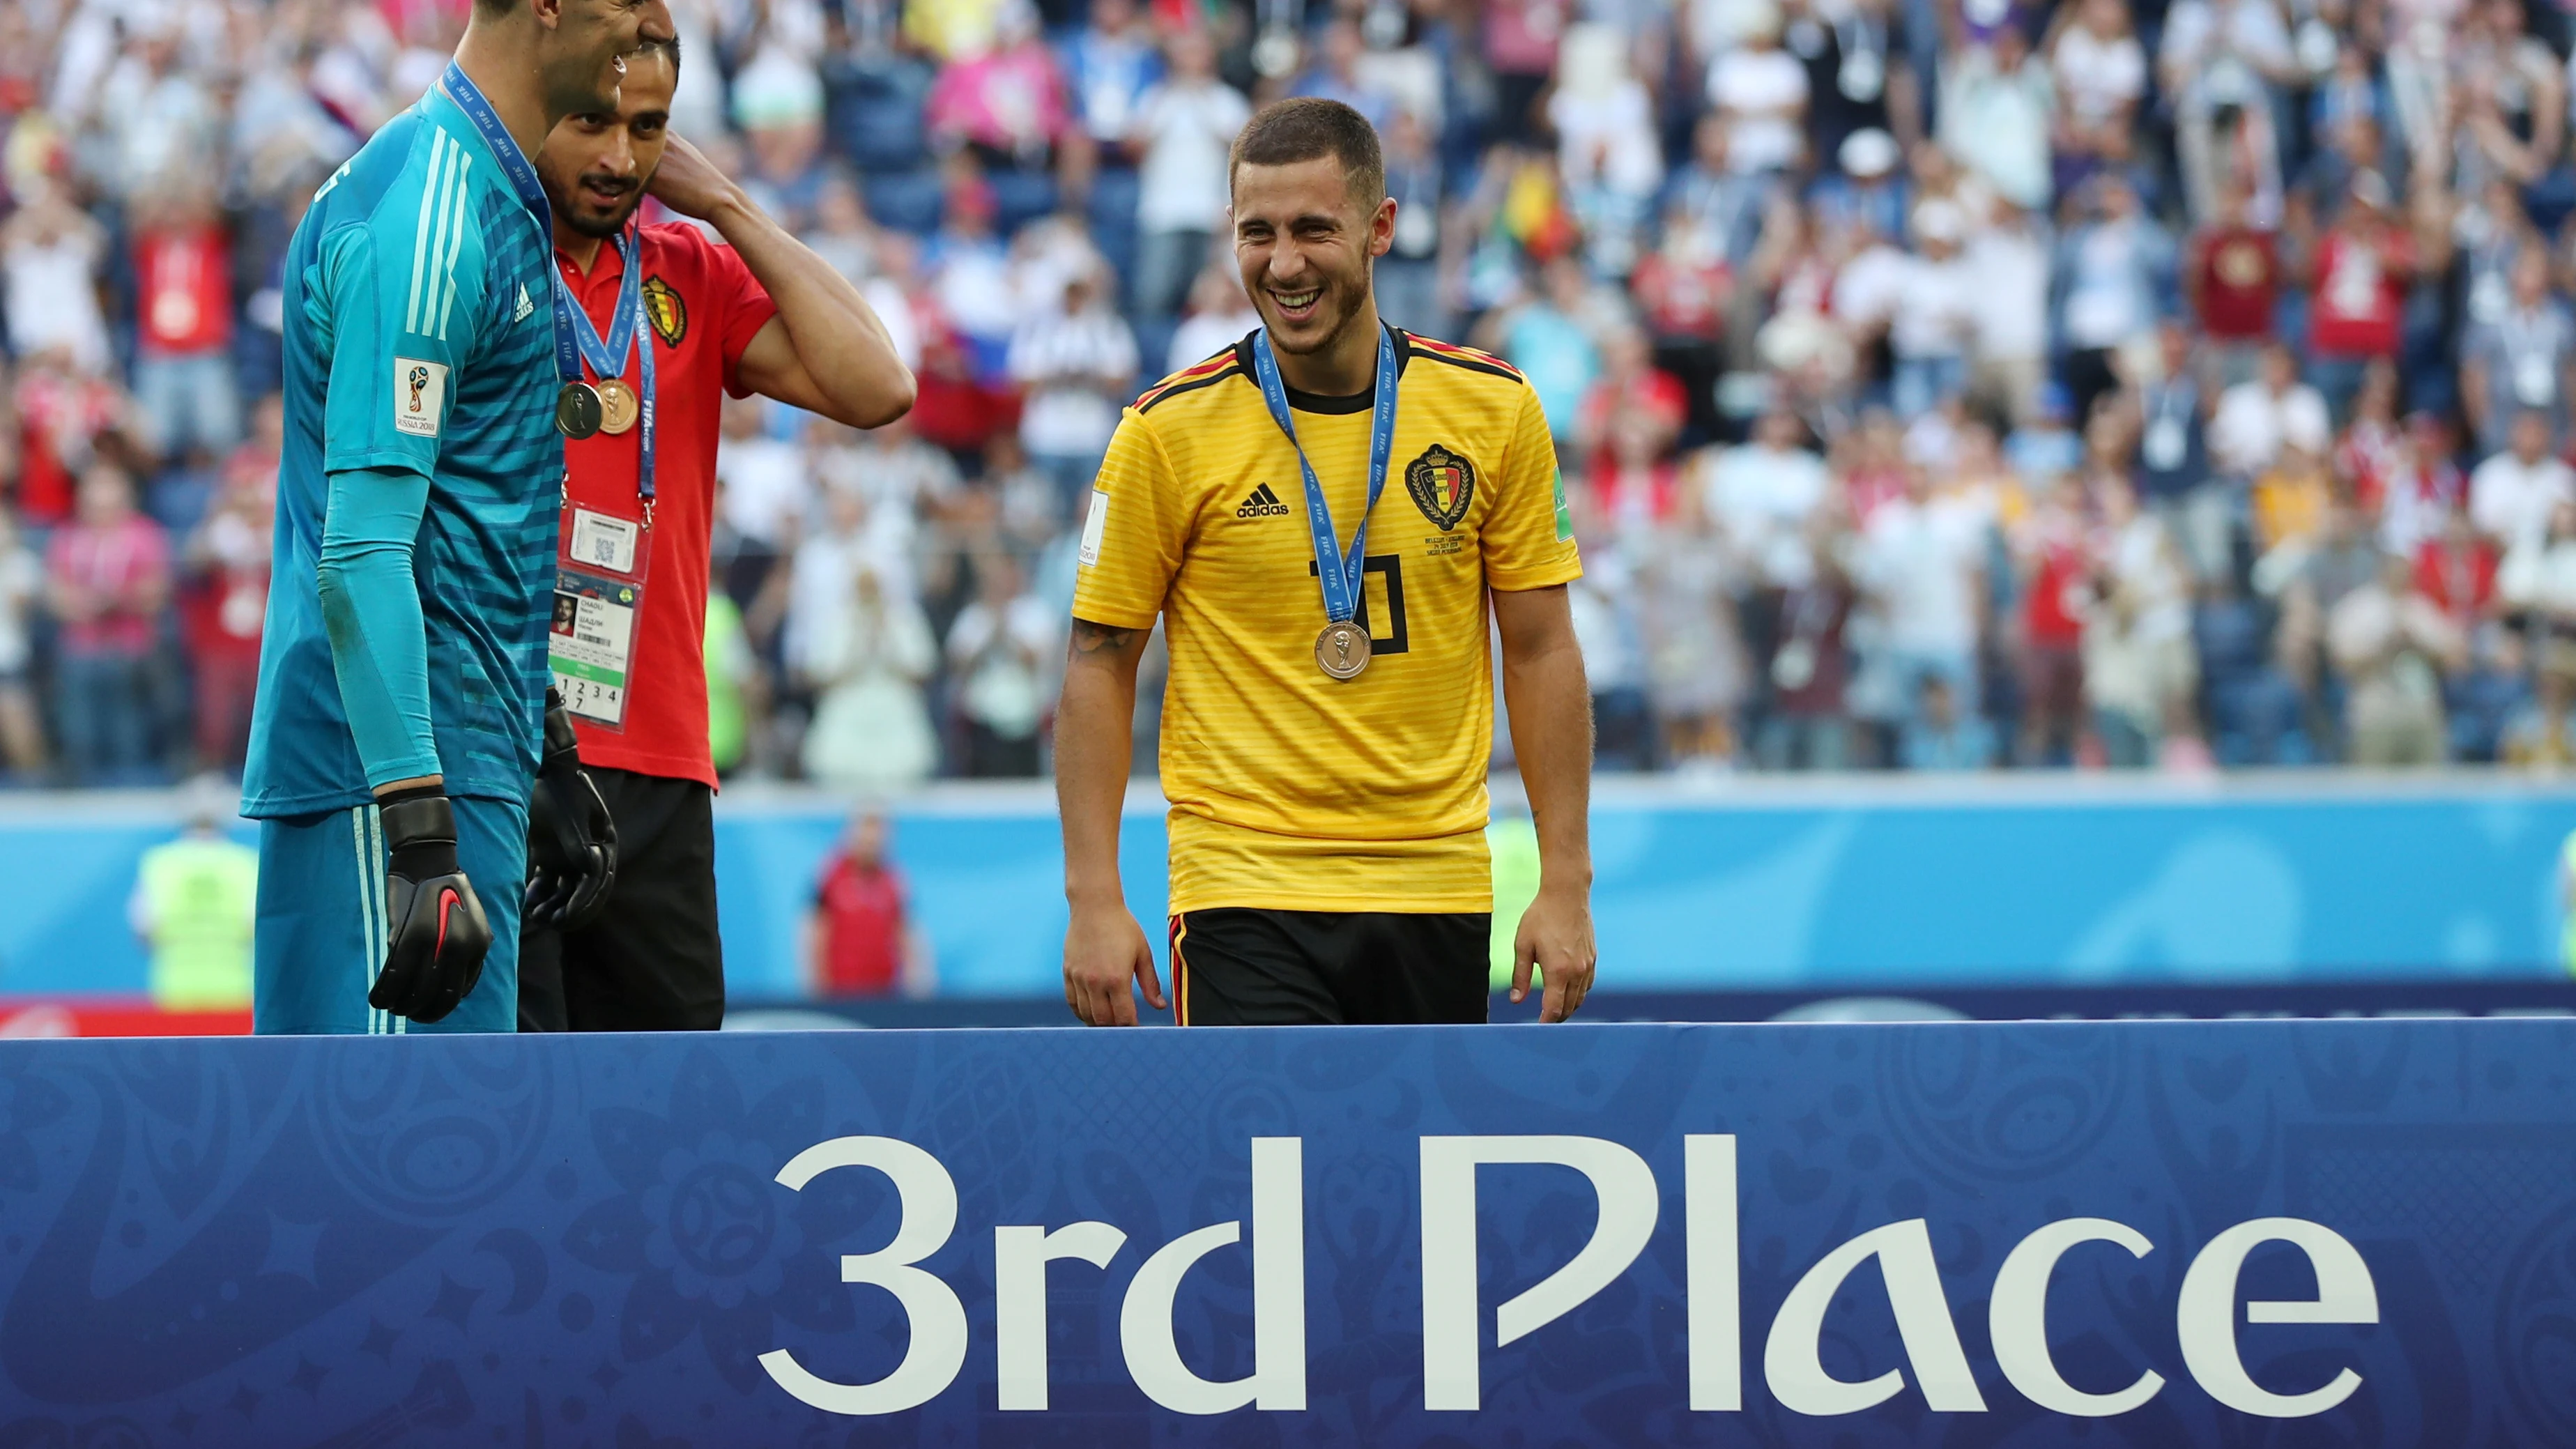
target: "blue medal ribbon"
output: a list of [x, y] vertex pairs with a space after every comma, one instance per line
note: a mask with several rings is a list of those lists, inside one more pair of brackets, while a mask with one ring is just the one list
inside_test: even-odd
[[[534, 169], [485, 96], [452, 60], [441, 79], [440, 87], [476, 129], [539, 230], [540, 255], [549, 259], [548, 274], [553, 275], [551, 260], [554, 250], [550, 206]], [[568, 313], [573, 311], [560, 284], [551, 289], [556, 360], [559, 379], [570, 384], [583, 379], [581, 360]]]
[[1268, 410], [1298, 455], [1319, 585], [1328, 622], [1345, 622], [1354, 619], [1364, 582], [1367, 522], [1386, 481], [1397, 414], [1397, 366], [1391, 331], [1379, 326], [1377, 370], [1374, 383], [1367, 502], [1347, 551], [1339, 549], [1338, 537], [1321, 484], [1296, 435], [1285, 390], [1265, 328], [1255, 334], [1253, 345], [1255, 372]]
[[624, 268], [609, 334], [604, 341], [558, 271], [554, 277], [558, 301], [571, 320], [571, 332], [580, 354], [601, 381], [623, 376], [630, 352], [639, 351], [640, 449], [638, 495], [645, 502], [648, 527], [655, 494], [655, 358], [650, 336], [640, 325], [643, 318], [640, 230], [627, 229], [612, 239]]

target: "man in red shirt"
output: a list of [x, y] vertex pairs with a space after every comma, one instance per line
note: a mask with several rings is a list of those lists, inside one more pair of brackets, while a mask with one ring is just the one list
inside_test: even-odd
[[209, 189], [190, 183], [140, 207], [133, 251], [137, 337], [133, 379], [138, 422], [155, 454], [173, 459], [194, 448], [218, 456], [240, 440], [241, 422], [230, 354], [233, 314], [231, 256]]
[[885, 859], [889, 830], [883, 815], [864, 809], [853, 816], [841, 848], [828, 859], [818, 881], [805, 932], [808, 983], [817, 996], [926, 995], [932, 980], [930, 958], [909, 922], [903, 876]]
[[2400, 349], [2403, 311], [2415, 264], [2408, 231], [2393, 214], [2394, 198], [2386, 179], [2366, 169], [2353, 175], [2350, 203], [2340, 210], [2313, 253], [2311, 282], [2310, 381], [2323, 393], [2336, 419], [2345, 419], [2370, 360], [2396, 357]]
[[[562, 901], [531, 898], [521, 948], [521, 1030], [715, 1029], [725, 998], [716, 912], [711, 804], [716, 778], [710, 755], [703, 645], [720, 400], [756, 392], [861, 429], [883, 425], [910, 409], [914, 387], [882, 324], [851, 284], [761, 211], [691, 145], [666, 131], [680, 52], [651, 44], [628, 61], [618, 113], [571, 116], [553, 131], [536, 164], [551, 203], [560, 286], [578, 303], [575, 332], [600, 404], [600, 432], [568, 443], [550, 665], [574, 725], [580, 761], [607, 804], [618, 835], [618, 868], [610, 893], [567, 914]], [[709, 224], [725, 244], [686, 222], [629, 226], [648, 192], [674, 213]], [[553, 822], [531, 818], [531, 865], [546, 861]], [[548, 738], [550, 760], [573, 742]]]
[[2248, 188], [2241, 182], [2228, 189], [2214, 224], [2194, 237], [2184, 280], [2203, 334], [2217, 360], [2221, 388], [2249, 381], [2256, 375], [2261, 345], [2272, 337], [2280, 278], [2277, 238], [2272, 231], [2251, 225], [2247, 218]]
[[171, 591], [171, 550], [161, 526], [136, 510], [133, 483], [123, 470], [104, 460], [93, 462], [80, 480], [76, 520], [55, 532], [47, 549], [48, 600], [59, 627], [56, 667], [60, 741], [75, 783], [87, 786], [149, 784], [154, 776], [152, 725], [153, 670], [160, 620]]

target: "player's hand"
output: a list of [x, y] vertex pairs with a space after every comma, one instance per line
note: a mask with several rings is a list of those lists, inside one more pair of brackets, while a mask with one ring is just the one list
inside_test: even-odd
[[614, 889], [617, 864], [617, 840], [614, 821], [594, 783], [580, 765], [576, 734], [557, 692], [548, 688], [544, 755], [529, 801], [529, 873], [523, 904], [523, 921], [558, 930], [578, 930], [599, 916]]
[[1074, 910], [1065, 945], [1064, 960], [1065, 995], [1069, 1006], [1085, 1024], [1096, 1026], [1132, 1026], [1138, 1022], [1131, 988], [1141, 985], [1146, 1000], [1158, 1010], [1167, 1005], [1147, 937], [1131, 914], [1121, 906]]
[[684, 137], [671, 133], [662, 158], [647, 185], [647, 192], [673, 211], [696, 220], [710, 220], [720, 207], [743, 198], [740, 188]]
[[386, 884], [388, 955], [368, 996], [369, 1006], [425, 1023], [441, 1021], [476, 987], [493, 935], [485, 913], [458, 862], [453, 806], [442, 792], [406, 793], [379, 810], [389, 855]]
[[1560, 1022], [1572, 1017], [1593, 984], [1597, 961], [1593, 927], [1586, 895], [1582, 890], [1551, 890], [1545, 886], [1521, 917], [1516, 934], [1512, 1002], [1522, 1002], [1529, 992], [1534, 964], [1543, 984], [1541, 1022]]

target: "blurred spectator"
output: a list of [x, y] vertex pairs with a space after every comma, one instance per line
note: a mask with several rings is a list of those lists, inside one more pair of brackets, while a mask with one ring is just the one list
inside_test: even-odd
[[1663, 177], [1663, 162], [1654, 122], [1653, 100], [1644, 84], [1629, 71], [1625, 39], [1609, 26], [1585, 24], [1572, 27], [1561, 42], [1558, 86], [1547, 104], [1550, 127], [1558, 137], [1558, 168], [1574, 217], [1586, 234], [1588, 260], [1597, 271], [1622, 276], [1633, 267], [1638, 250], [1637, 235]]
[[847, 576], [839, 607], [810, 623], [799, 663], [818, 699], [801, 755], [810, 778], [841, 788], [885, 793], [914, 785], [931, 775], [937, 763], [936, 743], [929, 726], [923, 691], [938, 659], [927, 621], [905, 593], [888, 588], [884, 573], [863, 561]]
[[1412, 109], [1397, 110], [1383, 138], [1388, 193], [1398, 204], [1392, 248], [1375, 262], [1375, 295], [1383, 320], [1410, 332], [1444, 339], [1451, 336], [1451, 314], [1441, 288], [1440, 265], [1444, 178], [1433, 132]]
[[257, 898], [257, 851], [224, 835], [221, 820], [231, 813], [213, 787], [194, 791], [181, 836], [145, 850], [128, 907], [129, 922], [150, 951], [149, 980], [153, 1005], [163, 1011], [247, 1011], [252, 999], [252, 940]]
[[182, 550], [181, 564], [190, 577], [182, 599], [184, 636], [188, 643], [194, 688], [195, 748], [200, 768], [239, 771], [247, 747], [269, 583], [277, 472], [283, 435], [282, 406], [273, 394], [256, 409], [254, 437], [227, 461], [216, 498]]
[[2469, 476], [2469, 514], [2479, 531], [2507, 548], [2541, 534], [2561, 505], [2576, 497], [2576, 470], [2550, 452], [2549, 414], [2528, 408], [2515, 415], [2509, 432], [2510, 447], [2487, 458]]
[[164, 530], [136, 511], [132, 481], [121, 468], [99, 461], [80, 480], [76, 520], [56, 532], [47, 550], [48, 595], [60, 628], [57, 656], [57, 733], [73, 780], [84, 785], [145, 784], [154, 776], [154, 686], [150, 675], [163, 611], [171, 594], [171, 557]]
[[1940, 681], [1946, 701], [1968, 713], [1977, 711], [1977, 653], [1981, 637], [1985, 529], [1992, 521], [1967, 501], [1933, 497], [1925, 471], [1907, 469], [1905, 492], [1877, 507], [1861, 530], [1854, 574], [1881, 621], [1888, 673], [1900, 703], [1899, 721], [1909, 727], [1922, 724], [1926, 680]]
[[2465, 638], [2438, 605], [2413, 588], [2414, 570], [2404, 558], [2384, 554], [2378, 577], [2346, 594], [2327, 621], [2328, 644], [2336, 666], [2346, 678], [2345, 727], [2353, 763], [2375, 766], [2432, 765], [2443, 761], [2446, 743], [2442, 698], [2442, 674], [2466, 664]]
[[1786, 170], [1796, 163], [1803, 153], [1803, 125], [1810, 98], [1807, 72], [1781, 45], [1782, 15], [1775, 0], [1745, 0], [1734, 9], [1738, 31], [1736, 44], [1716, 55], [1709, 63], [1706, 84], [1707, 99], [1729, 129], [1726, 150], [1729, 165], [1740, 173]]
[[956, 616], [947, 636], [946, 655], [958, 683], [958, 710], [964, 733], [964, 774], [974, 777], [1024, 777], [1039, 774], [1039, 727], [1047, 706], [1045, 670], [1059, 635], [1055, 612], [1033, 594], [1024, 591], [1022, 569], [1005, 554], [976, 560], [977, 598]]
[[2369, 360], [2397, 356], [2407, 291], [2415, 265], [2412, 244], [2403, 225], [2393, 216], [2394, 199], [2387, 181], [2375, 171], [2364, 170], [2352, 177], [2349, 199], [2315, 247], [2312, 260], [2311, 376], [2332, 410], [2339, 414], [2348, 408]]
[[144, 443], [156, 454], [171, 458], [195, 450], [212, 454], [228, 449], [240, 438], [241, 428], [230, 350], [233, 315], [231, 253], [214, 209], [211, 188], [194, 182], [176, 185], [135, 205], [134, 273], [136, 278], [137, 352], [133, 367], [136, 415]]
[[1975, 274], [1960, 256], [1966, 220], [1956, 205], [1937, 197], [1918, 206], [1911, 221], [1916, 248], [1891, 306], [1888, 339], [1894, 359], [1893, 398], [1900, 417], [1910, 420], [1964, 392], [1967, 380], [1967, 352], [1975, 330]]
[[2055, 116], [2056, 184], [2060, 191], [2071, 189], [2098, 167], [2127, 165], [2133, 157], [2136, 113], [2147, 92], [2148, 64], [2125, 0], [2082, 0], [2058, 8], [2048, 58], [2058, 104]]
[[21, 537], [15, 520], [6, 509], [0, 509], [0, 763], [5, 763], [11, 784], [40, 784], [47, 761], [43, 727], [34, 687], [34, 642], [39, 612], [45, 601], [47, 581], [44, 565]]
[[2058, 333], [2065, 355], [2065, 380], [2072, 394], [2073, 419], [2080, 425], [2089, 418], [2095, 400], [2116, 387], [2113, 352], [2146, 334], [2153, 326], [2175, 268], [2175, 247], [2164, 228], [2142, 212], [2135, 189], [2120, 173], [2104, 171], [2089, 183], [2090, 206], [2060, 240], [2054, 267]]
[[[2256, 374], [2262, 344], [2274, 335], [2281, 278], [2278, 239], [2273, 231], [2253, 225], [2248, 215], [2250, 192], [2241, 181], [2226, 188], [2212, 223], [2195, 233], [2183, 278], [2200, 332], [2211, 348], [2220, 385], [2230, 387], [2252, 381]], [[2118, 0], [2095, 0], [2106, 5]]]
[[1226, 161], [1230, 146], [1251, 112], [1239, 92], [1216, 77], [1214, 45], [1203, 29], [1194, 27], [1178, 32], [1169, 40], [1170, 74], [1140, 97], [1127, 131], [1142, 151], [1137, 219], [1141, 242], [1131, 296], [1138, 315], [1151, 320], [1175, 313], [1207, 259], [1215, 233], [1222, 224], [1230, 192]]
[[2274, 342], [2264, 348], [2258, 377], [2230, 387], [2221, 395], [2208, 432], [2213, 460], [2226, 471], [2250, 480], [2270, 468], [2287, 445], [2321, 456], [2330, 449], [2333, 429], [2324, 397], [2299, 379], [2297, 357], [2285, 343]]
[[2095, 585], [2081, 485], [2072, 475], [2061, 475], [2044, 490], [2030, 514], [2015, 531], [2014, 554], [2020, 588], [2019, 648], [2022, 715], [2016, 762], [2032, 766], [2072, 764], [2078, 741], [2086, 730], [2083, 643]]
[[2050, 138], [2056, 99], [2046, 63], [2034, 55], [2017, 16], [1996, 25], [1983, 43], [1970, 42], [1944, 66], [1939, 112], [1942, 143], [1974, 174], [2011, 203], [2026, 208], [2045, 208], [2054, 189]]
[[825, 997], [927, 996], [936, 989], [934, 965], [926, 939], [911, 922], [904, 879], [887, 856], [891, 828], [882, 813], [865, 808], [854, 814], [840, 845], [825, 861], [805, 923], [807, 985], [814, 994]]
[[1188, 315], [1173, 334], [1165, 366], [1166, 373], [1177, 372], [1213, 356], [1248, 335], [1260, 321], [1234, 274], [1225, 267], [1212, 265], [1200, 272], [1190, 291]]
[[103, 373], [111, 363], [107, 326], [100, 304], [101, 269], [107, 259], [106, 229], [63, 197], [57, 185], [46, 184], [0, 224], [0, 272], [5, 272], [5, 304], [10, 352], [22, 359], [59, 351], [64, 371], [89, 377]]
[[2482, 451], [2499, 452], [2507, 447], [2514, 417], [2525, 411], [2545, 412], [2553, 439], [2567, 436], [2568, 395], [2576, 383], [2576, 314], [2550, 293], [2548, 259], [2535, 248], [2523, 250], [2511, 266], [2509, 295], [2492, 318], [2478, 322], [2464, 340], [2460, 374], [2460, 401]]
[[2155, 763], [2161, 751], [2193, 736], [2189, 707], [2197, 684], [2197, 664], [2191, 644], [2188, 573], [2163, 524], [2141, 509], [2127, 478], [2111, 473], [2095, 479], [2095, 501], [2101, 520], [2097, 581], [2084, 626], [2084, 674], [2087, 693], [2107, 764], [2131, 769]]
[[1083, 272], [1064, 281], [1060, 310], [1046, 309], [1021, 324], [1011, 342], [1008, 365], [1011, 378], [1026, 390], [1018, 435], [1031, 460], [1054, 481], [1064, 512], [1074, 513], [1083, 508], [1139, 365], [1133, 334], [1109, 305], [1095, 276]]

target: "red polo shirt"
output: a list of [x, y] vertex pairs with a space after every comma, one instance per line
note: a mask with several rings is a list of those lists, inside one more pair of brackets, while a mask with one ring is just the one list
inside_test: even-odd
[[[777, 308], [734, 251], [685, 222], [644, 226], [640, 233], [646, 309], [644, 332], [656, 350], [656, 497], [641, 611], [636, 621], [625, 726], [622, 733], [575, 720], [585, 764], [716, 784], [710, 753], [703, 649], [721, 393], [748, 394], [738, 370], [744, 350]], [[641, 423], [618, 435], [603, 433], [566, 444], [568, 504], [635, 520], [642, 512], [637, 493]], [[603, 243], [586, 278], [559, 248], [556, 258], [563, 277], [604, 338], [609, 332], [624, 273], [617, 248]], [[640, 373], [630, 360], [625, 380], [636, 386]]]

